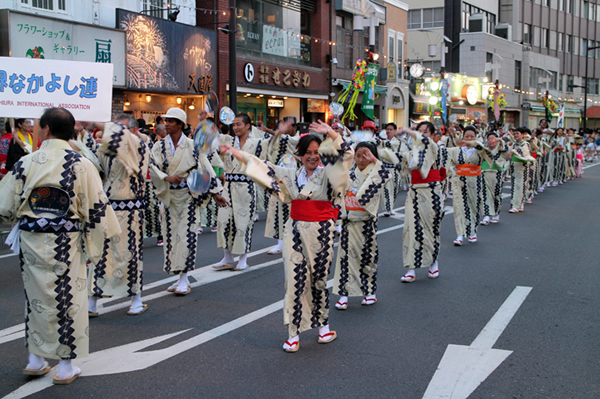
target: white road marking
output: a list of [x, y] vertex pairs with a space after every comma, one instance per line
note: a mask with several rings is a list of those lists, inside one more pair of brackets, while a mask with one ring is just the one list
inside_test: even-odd
[[531, 291], [532, 287], [523, 287], [517, 286], [476, 338], [470, 346], [452, 345], [448, 346], [422, 399], [466, 399], [513, 351], [491, 349], [516, 313]]
[[[221, 336], [269, 315], [283, 308], [283, 299], [267, 306], [228, 322], [210, 330], [168, 347], [159, 350], [138, 352], [146, 348], [191, 330], [185, 330], [92, 353], [88, 357], [74, 360], [73, 364], [81, 368], [82, 372], [82, 377], [91, 376], [115, 374], [143, 370]], [[47, 375], [27, 383], [4, 397], [4, 399], [20, 399], [53, 386], [52, 379], [56, 374], [58, 366], [55, 366]], [[332, 288], [333, 280], [328, 280], [327, 288]], [[116, 362], [116, 359], [127, 359], [127, 361]]]

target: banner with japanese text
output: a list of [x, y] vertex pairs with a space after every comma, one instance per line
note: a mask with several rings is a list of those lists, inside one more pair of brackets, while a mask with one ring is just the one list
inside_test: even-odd
[[367, 66], [367, 70], [365, 76], [365, 86], [363, 96], [362, 106], [361, 109], [369, 119], [374, 119], [374, 103], [376, 95], [375, 90], [379, 68], [379, 65], [369, 63]]
[[18, 118], [39, 118], [47, 107], [61, 107], [70, 111], [74, 116], [76, 120], [85, 121], [105, 122], [111, 120], [112, 97], [113, 65], [106, 63], [84, 62], [20, 58], [12, 57], [0, 57], [0, 116]]

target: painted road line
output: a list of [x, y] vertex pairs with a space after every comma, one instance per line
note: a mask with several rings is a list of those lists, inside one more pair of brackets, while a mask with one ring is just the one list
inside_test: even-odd
[[[281, 257], [277, 259], [257, 265], [250, 266], [246, 270], [238, 272], [222, 271], [216, 271], [212, 268], [213, 264], [196, 269], [187, 275], [192, 277], [198, 281], [191, 283], [191, 288], [195, 288], [206, 284], [213, 283], [228, 278], [278, 264], [284, 262]], [[127, 308], [131, 305], [127, 298], [103, 298], [98, 301], [98, 311], [99, 315]], [[26, 324], [23, 323], [0, 331], [0, 344], [13, 341], [22, 338]], [[179, 279], [178, 275], [153, 282], [144, 286], [143, 290], [145, 291], [172, 283]], [[142, 296], [142, 300], [146, 302], [174, 294], [166, 291], [162, 291]], [[272, 247], [267, 247], [248, 254], [248, 258], [266, 252]], [[379, 231], [378, 234], [384, 233], [402, 228], [404, 224], [403, 224]], [[393, 209], [400, 212], [404, 207]], [[111, 305], [110, 303], [119, 301]], [[336, 247], [339, 244], [335, 243]]]
[[491, 349], [516, 313], [531, 291], [532, 287], [521, 287], [517, 286], [476, 338], [470, 346], [452, 345], [448, 346], [422, 399], [465, 399], [513, 352], [507, 350]]

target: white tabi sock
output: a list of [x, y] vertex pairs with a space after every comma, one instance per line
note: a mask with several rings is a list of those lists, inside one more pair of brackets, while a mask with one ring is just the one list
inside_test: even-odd
[[178, 286], [177, 287], [177, 291], [184, 292], [182, 291], [187, 291], [189, 285], [190, 285], [187, 273], [181, 273], [179, 276]]
[[329, 325], [327, 325], [319, 327], [319, 335], [322, 336], [323, 336], [330, 333], [330, 329]]
[[141, 292], [130, 298], [131, 302], [129, 310], [133, 313], [137, 313], [143, 309], [143, 304], [141, 298]]
[[223, 249], [224, 253], [224, 257], [223, 258], [216, 266], [228, 265], [233, 264], [234, 260], [234, 259], [231, 253], [227, 248]]
[[42, 357], [32, 353], [29, 353], [28, 359], [28, 363], [26, 367], [26, 369], [31, 370], [39, 370], [43, 368], [45, 364], [45, 359]]
[[62, 379], [66, 379], [71, 377], [76, 374], [78, 374], [82, 371], [79, 368], [72, 366], [71, 360], [61, 360], [60, 359], [59, 364], [58, 378]]
[[[347, 306], [348, 301], [348, 297], [346, 296], [340, 296], [340, 297], [336, 304], [335, 305], [336, 308], [339, 308]], [[343, 305], [338, 305], [341, 304]]]
[[289, 345], [287, 342], [291, 343], [289, 344], [294, 344], [295, 342], [299, 342], [299, 335], [297, 335], [293, 337], [290, 337], [286, 343], [284, 343], [283, 348], [285, 350], [292, 348], [293, 345]]
[[88, 308], [89, 312], [97, 313], [97, 302], [99, 298], [98, 297], [90, 296], [92, 297], [88, 297]]
[[436, 260], [429, 268], [429, 272], [434, 273], [438, 271], [439, 270], [438, 267], [438, 263]]
[[406, 271], [405, 276], [411, 277], [415, 277], [416, 276], [415, 271], [415, 269], [411, 268], [409, 268], [407, 272]]
[[283, 240], [278, 240], [278, 242], [277, 246], [278, 250], [282, 250], [283, 246]]
[[247, 253], [240, 255], [238, 263], [236, 267], [236, 269], [246, 269], [247, 267]]

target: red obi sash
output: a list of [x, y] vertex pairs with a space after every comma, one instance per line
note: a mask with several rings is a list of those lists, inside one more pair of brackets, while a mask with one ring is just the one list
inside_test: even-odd
[[457, 175], [464, 176], [477, 176], [481, 175], [481, 167], [477, 165], [469, 164], [458, 164], [460, 165], [456, 165], [456, 171]]
[[411, 173], [411, 184], [418, 184], [434, 182], [439, 181], [443, 181], [446, 177], [446, 170], [443, 166], [441, 169], [430, 169], [429, 173], [425, 179], [423, 179], [419, 170], [413, 170]]
[[535, 159], [537, 159], [537, 153], [533, 152], [532, 151], [531, 156]]
[[336, 220], [339, 212], [339, 209], [333, 207], [332, 203], [329, 201], [305, 200], [300, 200], [292, 200], [290, 213], [290, 217], [294, 220], [312, 222], [319, 222], [331, 219]]

